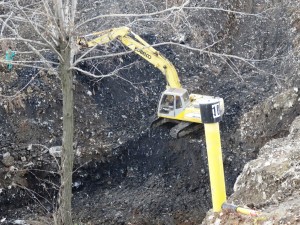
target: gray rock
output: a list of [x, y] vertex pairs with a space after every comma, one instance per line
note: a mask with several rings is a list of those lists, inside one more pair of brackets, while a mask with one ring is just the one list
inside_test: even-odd
[[8, 152], [4, 154], [3, 156], [2, 163], [5, 165], [3, 166], [9, 167], [13, 165], [14, 163], [14, 157], [11, 156], [9, 152]]

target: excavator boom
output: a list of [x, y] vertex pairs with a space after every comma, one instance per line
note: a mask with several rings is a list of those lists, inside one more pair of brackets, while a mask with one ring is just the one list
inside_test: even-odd
[[[100, 45], [106, 44], [116, 39], [122, 42], [126, 46], [130, 49], [160, 70], [166, 77], [167, 87], [176, 88], [181, 88], [180, 81], [176, 70], [173, 64], [150, 45], [145, 41], [138, 35], [134, 33], [127, 27], [121, 27], [119, 28], [113, 28], [105, 31], [97, 32], [84, 36], [78, 38], [77, 42], [80, 46], [85, 47], [91, 48]], [[94, 39], [87, 40], [92, 37]]]

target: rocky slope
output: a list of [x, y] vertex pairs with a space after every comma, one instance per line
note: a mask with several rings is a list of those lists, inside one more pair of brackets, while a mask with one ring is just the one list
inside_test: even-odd
[[[300, 117], [296, 117], [289, 129], [289, 136], [282, 138], [276, 138], [266, 143], [260, 150], [257, 159], [253, 160], [246, 164], [242, 172], [238, 177], [234, 187], [234, 193], [229, 197], [228, 202], [245, 207], [249, 207], [260, 212], [259, 217], [251, 217], [231, 212], [223, 213], [216, 215], [208, 214], [203, 224], [233, 224], [237, 223], [244, 224], [300, 224], [300, 208], [299, 191], [300, 177], [299, 162], [300, 152], [299, 145]], [[292, 98], [288, 98], [289, 93], [281, 94], [283, 104], [273, 101], [272, 107], [267, 107], [269, 113], [275, 110], [278, 106], [286, 109], [292, 107]], [[266, 104], [253, 110], [252, 113], [259, 113], [266, 112]], [[299, 90], [294, 90], [294, 95]], [[294, 100], [298, 101], [298, 95]], [[278, 116], [281, 117], [280, 113]]]

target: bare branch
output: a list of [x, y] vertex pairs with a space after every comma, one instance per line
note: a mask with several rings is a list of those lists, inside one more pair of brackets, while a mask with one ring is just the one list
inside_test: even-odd
[[194, 10], [192, 11], [200, 10], [219, 11], [221, 12], [234, 14], [244, 16], [252, 16], [260, 18], [264, 18], [266, 17], [262, 15], [270, 9], [264, 11], [260, 13], [250, 13], [232, 10], [221, 8], [208, 7], [200, 6], [187, 6], [190, 2], [191, 1], [187, 0], [179, 6], [173, 6], [169, 8], [166, 7], [164, 10], [157, 11], [153, 12], [137, 14], [136, 13], [120, 14], [110, 14], [100, 15], [89, 19], [75, 26], [75, 30], [82, 26], [83, 25], [92, 21], [105, 18], [109, 18], [114, 17], [114, 18], [121, 17], [126, 17], [124, 18], [133, 17], [138, 17], [136, 18], [145, 17], [153, 17], [150, 19], [152, 19], [156, 16], [164, 14], [173, 14], [186, 10]]
[[44, 37], [44, 35], [39, 31], [37, 27], [33, 22], [28, 16], [18, 3], [18, 1], [17, 0], [15, 1], [17, 6], [17, 7], [21, 12], [34, 30], [48, 45], [57, 55], [61, 60], [62, 58], [61, 54], [57, 51], [55, 46], [53, 46], [53, 44], [48, 41], [46, 37]]
[[42, 199], [51, 204], [52, 204], [49, 200], [42, 195], [24, 186], [23, 186], [16, 184], [16, 186], [25, 190], [30, 194], [31, 194], [33, 198], [32, 198], [37, 204], [38, 202], [38, 205], [42, 207], [45, 212], [50, 213], [48, 209], [44, 206], [40, 199]]
[[249, 63], [252, 62], [261, 62], [273, 60], [274, 58], [273, 56], [269, 58], [263, 59], [255, 59], [242, 57], [240, 56], [223, 53], [218, 53], [207, 50], [204, 50], [208, 48], [207, 47], [203, 48], [199, 48], [193, 47], [186, 45], [178, 43], [172, 42], [162, 42], [164, 43], [155, 44], [151, 45], [154, 47], [156, 46], [167, 45], [171, 45], [180, 46], [180, 47], [194, 51], [195, 51], [212, 55], [219, 57], [226, 57], [240, 60], [241, 61]]
[[131, 63], [125, 66], [118, 68], [117, 68], [113, 71], [107, 74], [103, 75], [95, 75], [95, 74], [84, 70], [75, 66], [72, 66], [70, 69], [76, 70], [84, 74], [94, 78], [99, 78], [103, 79], [104, 78], [113, 76], [118, 74], [119, 72], [120, 71], [128, 68], [135, 64], [136, 64], [136, 62], [132, 62], [134, 63]]
[[266, 18], [266, 17], [262, 15], [269, 10], [266, 10], [260, 13], [249, 13], [238, 11], [221, 8], [207, 7], [199, 6], [201, 7], [195, 6], [191, 6], [193, 7], [183, 7], [183, 9], [188, 10], [194, 10], [192, 11], [201, 10], [218, 11], [228, 13], [244, 16], [252, 16], [262, 18]]
[[[38, 66], [31, 64], [27, 64], [30, 62], [34, 63], [39, 62], [39, 61], [18, 61], [8, 62], [4, 60], [0, 60], [0, 62], [4, 63], [5, 64], [9, 64], [7, 63], [20, 66], [25, 67], [38, 69], [50, 71], [52, 75], [53, 74], [57, 74], [54, 69], [53, 67], [49, 68], [44, 67], [40, 66]], [[45, 63], [45, 61], [40, 61], [42, 63]], [[55, 61], [54, 64], [57, 64]], [[49, 63], [53, 63], [51, 62], [49, 61]]]
[[134, 14], [110, 14], [100, 15], [87, 20], [75, 26], [75, 30], [82, 26], [83, 25], [92, 21], [104, 18], [110, 18], [115, 17], [113, 18], [120, 17], [147, 17], [159, 15], [166, 13], [168, 13], [174, 11], [179, 11], [183, 9], [188, 3], [189, 5], [189, 0], [187, 0], [180, 6], [174, 6], [170, 8], [159, 11], [147, 13], [138, 14], [132, 13]]
[[17, 38], [0, 38], [0, 41], [8, 41], [6, 40], [15, 41], [21, 41], [25, 43], [28, 42], [28, 43], [32, 43], [40, 45], [46, 47], [48, 47], [48, 45], [39, 41], [34, 40], [30, 39], [28, 39], [20, 37], [15, 37]]
[[63, 10], [62, 1], [58, 0], [53, 0], [53, 2], [55, 10], [54, 10], [56, 18], [57, 18], [58, 27], [57, 27], [60, 32], [61, 35], [60, 36], [61, 38], [65, 38], [65, 34], [63, 29], [64, 29], [65, 25], [64, 27], [64, 22], [65, 20]]
[[13, 12], [11, 12], [4, 21], [1, 19], [3, 22], [3, 24], [1, 30], [0, 36], [4, 35], [3, 34], [3, 31], [6, 26], [7, 23], [10, 19], [13, 14]]
[[76, 65], [81, 62], [94, 59], [100, 59], [118, 56], [126, 55], [133, 52], [135, 51], [125, 51], [117, 53], [113, 53], [104, 55], [98, 55], [98, 56], [84, 57], [86, 58], [82, 57], [88, 54], [86, 53], [90, 53], [96, 46], [90, 49], [82, 56], [76, 60], [75, 61], [72, 65], [72, 67]]

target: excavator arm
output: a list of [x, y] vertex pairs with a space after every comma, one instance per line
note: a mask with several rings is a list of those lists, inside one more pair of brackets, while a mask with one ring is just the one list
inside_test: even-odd
[[166, 77], [167, 84], [167, 88], [181, 88], [180, 81], [176, 70], [172, 63], [145, 41], [138, 35], [134, 33], [127, 27], [122, 27], [118, 28], [115, 28], [99, 32], [94, 33], [77, 38], [77, 44], [83, 47], [91, 48], [100, 45], [108, 43], [116, 39], [118, 40], [131, 50], [140, 56], [160, 70]]

